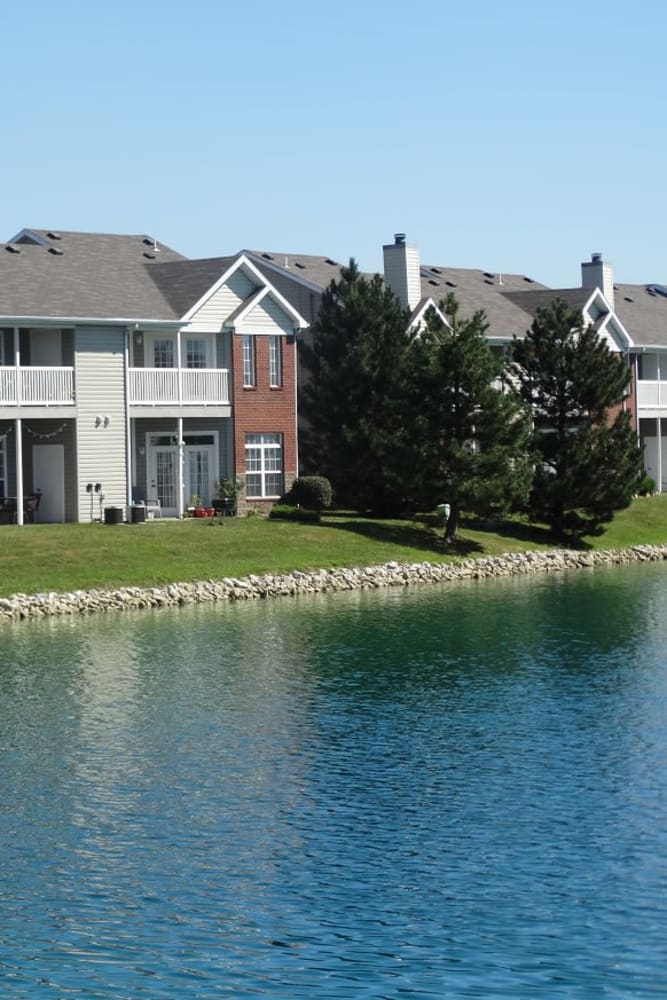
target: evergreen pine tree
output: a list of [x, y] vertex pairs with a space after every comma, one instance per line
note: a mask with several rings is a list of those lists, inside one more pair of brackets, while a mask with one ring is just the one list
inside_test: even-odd
[[405, 384], [407, 359], [413, 338], [408, 332], [408, 316], [393, 293], [378, 275], [369, 279], [361, 275], [353, 259], [337, 281], [332, 281], [322, 296], [318, 317], [312, 329], [312, 343], [302, 345], [302, 359], [310, 375], [299, 400], [306, 423], [302, 436], [302, 450], [308, 470], [328, 476], [333, 485], [337, 502], [361, 510], [369, 509], [379, 513], [394, 513], [401, 509], [410, 484], [414, 452]]
[[641, 454], [629, 415], [620, 408], [631, 376], [624, 359], [612, 351], [592, 326], [585, 325], [581, 314], [571, 310], [562, 299], [557, 299], [547, 307], [540, 308], [525, 340], [515, 340], [513, 351], [513, 370], [522, 399], [532, 407], [534, 416], [533, 448], [539, 458], [530, 503], [531, 517], [548, 524], [556, 534], [576, 536], [597, 533], [613, 516], [614, 511], [627, 506], [636, 490], [642, 470]]
[[462, 510], [481, 516], [501, 516], [525, 503], [532, 479], [532, 464], [528, 447], [530, 424], [526, 409], [513, 393], [504, 392], [499, 384], [504, 369], [503, 360], [492, 352], [485, 335], [489, 325], [482, 310], [467, 319], [460, 319], [457, 300], [450, 295], [440, 306], [448, 317], [449, 327], [432, 311], [427, 318], [427, 328], [415, 343], [412, 355], [421, 447], [420, 479], [423, 502], [429, 506], [438, 501], [446, 502], [451, 506], [445, 534], [447, 542], [455, 542]]

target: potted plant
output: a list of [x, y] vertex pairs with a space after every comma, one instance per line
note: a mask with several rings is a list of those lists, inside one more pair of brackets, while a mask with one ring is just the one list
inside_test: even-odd
[[212, 506], [216, 513], [224, 516], [228, 516], [236, 514], [238, 497], [243, 487], [242, 481], [236, 479], [224, 478], [215, 483], [216, 495], [212, 501]]

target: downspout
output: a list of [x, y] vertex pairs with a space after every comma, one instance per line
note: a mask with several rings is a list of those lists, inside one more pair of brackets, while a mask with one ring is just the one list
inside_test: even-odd
[[183, 419], [180, 415], [177, 419], [178, 464], [178, 481], [177, 516], [182, 519], [184, 515], [184, 450], [183, 427]]
[[[23, 452], [22, 429], [22, 419], [17, 417], [15, 423], [16, 449], [16, 522], [18, 526], [24, 524], [23, 495]], [[22, 401], [22, 388], [21, 384], [19, 328], [14, 326], [14, 359], [16, 378], [16, 397], [17, 405], [20, 409]]]
[[299, 440], [298, 417], [298, 349], [297, 330], [295, 327], [294, 334], [294, 411], [295, 433], [295, 473], [297, 479], [299, 476]]
[[126, 497], [127, 505], [130, 506], [132, 502], [133, 452], [131, 432], [130, 401], [130, 374], [129, 370], [130, 334], [129, 328], [125, 328], [124, 359], [125, 404], [126, 451]]

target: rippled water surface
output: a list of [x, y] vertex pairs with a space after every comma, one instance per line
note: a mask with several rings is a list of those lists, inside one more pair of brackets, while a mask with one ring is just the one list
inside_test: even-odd
[[663, 566], [638, 567], [549, 578], [129, 615], [83, 621], [2, 627], [0, 654], [0, 996], [34, 998], [275, 998], [654, 997], [667, 995], [667, 572]]

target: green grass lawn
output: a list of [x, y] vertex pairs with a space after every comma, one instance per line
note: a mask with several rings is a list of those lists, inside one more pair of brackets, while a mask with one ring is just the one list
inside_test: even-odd
[[[291, 570], [378, 564], [391, 560], [403, 562], [438, 561], [556, 547], [556, 543], [545, 530], [514, 521], [486, 526], [464, 521], [456, 551], [444, 549], [441, 530], [428, 518], [409, 520], [378, 520], [334, 513], [324, 517], [321, 524], [311, 525], [254, 518], [227, 519], [222, 526], [204, 519], [160, 520], [134, 525], [85, 524], [0, 526], [0, 595], [139, 585], [161, 585], [169, 582], [287, 572]], [[634, 544], [667, 542], [667, 495], [636, 500], [628, 510], [621, 512], [602, 535], [587, 542], [596, 549], [625, 547]]]

